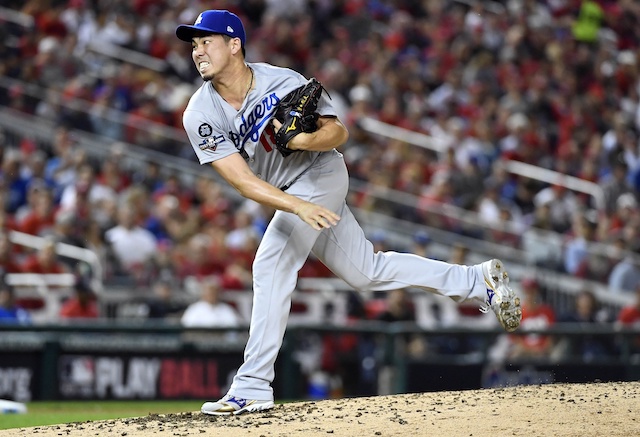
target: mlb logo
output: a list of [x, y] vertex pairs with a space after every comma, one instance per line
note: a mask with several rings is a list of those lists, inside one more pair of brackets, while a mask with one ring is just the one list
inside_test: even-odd
[[213, 136], [215, 137], [210, 137], [205, 139], [200, 143], [198, 145], [201, 151], [202, 150], [206, 150], [215, 151], [217, 148], [218, 144], [225, 140], [223, 136]]

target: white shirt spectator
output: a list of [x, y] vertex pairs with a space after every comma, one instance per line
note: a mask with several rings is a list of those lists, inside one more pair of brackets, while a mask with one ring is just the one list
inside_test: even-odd
[[135, 219], [133, 209], [128, 205], [123, 205], [119, 211], [119, 224], [105, 232], [105, 240], [110, 244], [115, 255], [123, 267], [128, 270], [145, 263], [153, 257], [157, 249], [157, 241], [154, 235], [149, 231], [134, 224]]
[[181, 319], [181, 324], [186, 327], [234, 327], [239, 325], [239, 317], [233, 307], [228, 304], [221, 302], [214, 304], [203, 301], [199, 301], [190, 305], [185, 311]]
[[78, 202], [78, 197], [81, 195], [86, 197], [92, 206], [100, 207], [107, 204], [117, 201], [117, 193], [111, 188], [96, 181], [93, 168], [89, 164], [84, 164], [78, 169], [77, 176], [74, 183], [67, 185], [62, 192], [60, 202], [60, 208], [66, 211], [75, 210]]
[[225, 242], [227, 247], [231, 249], [246, 249], [248, 244], [259, 241], [260, 237], [257, 232], [252, 223], [253, 217], [247, 212], [243, 210], [240, 210], [235, 213], [234, 220], [235, 229], [231, 230], [227, 235]]
[[220, 282], [213, 278], [204, 281], [201, 285], [201, 298], [187, 307], [181, 319], [181, 324], [186, 327], [235, 327], [240, 325], [240, 316], [232, 306], [224, 302], [220, 301]]
[[[115, 191], [109, 187], [95, 183], [89, 188], [88, 194], [90, 203], [93, 204], [107, 202], [114, 202], [117, 198]], [[69, 185], [62, 192], [60, 203], [60, 207], [64, 210], [73, 210], [75, 209], [78, 193], [78, 189], [76, 185]]]

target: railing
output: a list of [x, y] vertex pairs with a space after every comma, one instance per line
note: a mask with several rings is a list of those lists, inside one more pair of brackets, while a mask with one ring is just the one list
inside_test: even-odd
[[96, 43], [91, 42], [88, 46], [88, 49], [98, 54], [141, 67], [147, 68], [157, 72], [166, 72], [167, 68], [167, 62], [163, 60], [137, 51], [124, 48], [116, 45], [103, 43], [104, 42]]
[[[80, 147], [88, 151], [91, 156], [102, 159], [107, 157], [114, 151], [114, 147], [120, 147], [122, 157], [119, 163], [122, 167], [133, 169], [138, 168], [142, 169], [149, 161], [161, 166], [163, 174], [179, 174], [185, 181], [194, 180], [198, 177], [207, 177], [219, 181], [223, 180], [216, 173], [207, 167], [200, 166], [197, 162], [183, 157], [168, 155], [162, 152], [106, 138], [84, 131], [74, 130], [72, 134], [73, 138]], [[21, 138], [25, 137], [45, 143], [49, 143], [53, 137], [56, 126], [52, 121], [27, 115], [5, 107], [0, 107], [0, 125], [5, 131], [8, 136], [17, 136], [14, 142], [18, 143]], [[224, 184], [222, 188], [225, 194], [233, 198], [239, 198], [237, 192]], [[0, 87], [3, 82], [0, 78]], [[179, 135], [175, 129], [174, 134]], [[187, 141], [183, 137], [182, 141]]]
[[[365, 183], [355, 180], [350, 180], [350, 191], [361, 194], [365, 194], [371, 191], [375, 191], [374, 197], [376, 202], [383, 202], [392, 210], [391, 215], [397, 210], [411, 211], [411, 215], [419, 216], [420, 223], [434, 229], [446, 230], [460, 236], [465, 236], [489, 243], [494, 241], [496, 246], [519, 248], [522, 229], [513, 221], [505, 221], [500, 223], [481, 221], [477, 212], [458, 207], [447, 203], [441, 203], [438, 208], [421, 208], [419, 196], [385, 187], [381, 190], [372, 189], [371, 184]], [[497, 234], [501, 235], [502, 241], [497, 241]], [[362, 214], [367, 214], [363, 210]]]
[[[35, 323], [47, 323], [57, 320], [63, 300], [72, 295], [77, 279], [74, 273], [52, 274], [20, 273], [8, 273], [6, 277], [7, 282], [18, 290], [17, 297], [22, 299], [35, 298], [42, 301], [42, 308], [30, 310], [32, 318]], [[103, 267], [99, 258], [96, 253], [88, 249], [74, 246], [64, 243], [55, 243], [55, 251], [58, 255], [86, 263], [90, 274], [89, 283], [92, 291], [100, 298], [104, 297], [103, 278]], [[9, 231], [9, 240], [14, 244], [38, 250], [48, 242], [45, 238], [16, 231]]]
[[[595, 205], [600, 209], [604, 207], [604, 193], [602, 188], [597, 184], [554, 171], [516, 161], [509, 160], [502, 163], [505, 169], [510, 173], [547, 183], [560, 185], [570, 190], [584, 193], [594, 198]], [[415, 146], [441, 153], [446, 152], [446, 146], [436, 138], [417, 132], [385, 123], [370, 117], [366, 117], [360, 120], [361, 127], [370, 133], [402, 141]]]
[[[50, 88], [45, 88], [34, 83], [30, 83], [20, 80], [4, 76], [0, 76], [0, 87], [8, 89], [14, 86], [19, 86], [24, 94], [30, 97], [41, 101], [43, 97], [51, 93], [58, 98], [60, 106], [66, 110], [74, 112], [79, 112], [87, 116], [92, 115], [93, 102], [79, 98], [65, 99], [60, 91]], [[134, 122], [128, 119], [128, 113], [109, 108], [100, 115], [101, 120], [116, 123], [125, 127], [135, 128], [139, 129], [144, 128], [165, 139], [171, 141], [181, 144], [186, 144], [188, 139], [184, 132], [167, 125], [150, 120], [138, 120]], [[117, 140], [111, 140], [112, 143]]]
[[[98, 54], [109, 58], [152, 70], [158, 72], [165, 72], [168, 64], [165, 60], [154, 57], [141, 52], [110, 44], [89, 42], [88, 49]], [[0, 7], [0, 21], [5, 21], [10, 22], [31, 30], [34, 26], [34, 20], [33, 16], [8, 8]]]
[[5, 279], [9, 285], [13, 286], [16, 290], [15, 297], [20, 300], [29, 299], [35, 299], [42, 302], [42, 307], [38, 309], [29, 309], [32, 323], [38, 324], [40, 323], [47, 324], [59, 319], [59, 313], [64, 299], [71, 297], [76, 279], [74, 275], [69, 273], [59, 274], [10, 273], [6, 275]]
[[34, 24], [34, 18], [27, 14], [11, 9], [3, 7], [0, 7], [0, 21], [7, 21], [24, 27], [29, 29], [33, 28]]
[[[98, 256], [94, 251], [84, 248], [71, 245], [64, 243], [55, 243], [55, 250], [58, 255], [85, 262], [91, 268], [91, 285], [96, 293], [102, 293], [102, 285], [104, 277], [102, 264]], [[9, 238], [12, 243], [34, 249], [39, 249], [45, 246], [49, 240], [45, 238], [12, 230], [9, 234]]]
[[572, 191], [584, 193], [594, 198], [594, 204], [598, 210], [603, 210], [605, 206], [605, 199], [604, 192], [601, 186], [595, 183], [547, 169], [522, 162], [511, 160], [501, 163], [508, 172], [554, 185], [560, 185]]

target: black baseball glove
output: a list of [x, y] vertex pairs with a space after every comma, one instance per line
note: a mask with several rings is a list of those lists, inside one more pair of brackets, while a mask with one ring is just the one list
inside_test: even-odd
[[311, 78], [308, 83], [289, 93], [279, 103], [274, 117], [283, 125], [275, 135], [276, 148], [285, 158], [297, 150], [290, 150], [287, 146], [288, 142], [294, 137], [302, 132], [309, 133], [317, 130], [317, 121], [320, 116], [316, 112], [318, 102], [324, 88], [320, 82], [315, 78]]

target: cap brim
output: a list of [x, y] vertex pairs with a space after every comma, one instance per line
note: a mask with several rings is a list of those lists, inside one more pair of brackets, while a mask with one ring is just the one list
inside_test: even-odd
[[197, 34], [216, 33], [212, 30], [204, 28], [191, 25], [179, 25], [176, 30], [176, 36], [181, 40], [188, 42], [192, 42], [193, 37]]

